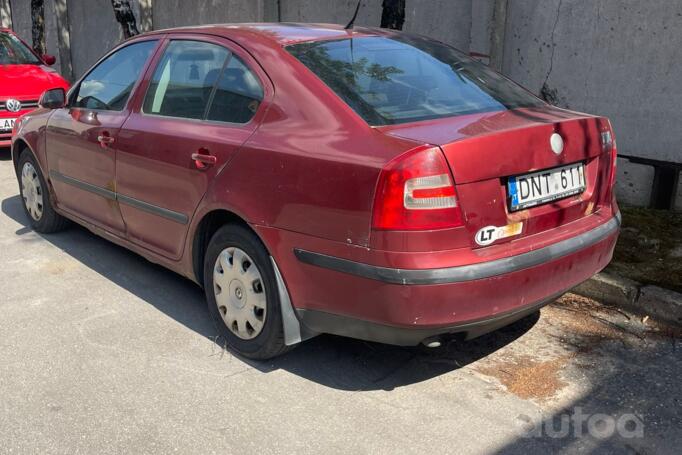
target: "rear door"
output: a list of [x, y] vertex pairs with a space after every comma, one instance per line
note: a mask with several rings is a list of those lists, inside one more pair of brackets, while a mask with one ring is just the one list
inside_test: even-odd
[[124, 236], [125, 226], [115, 197], [115, 165], [118, 146], [117, 142], [119, 129], [129, 115], [128, 100], [147, 62], [158, 44], [158, 40], [151, 39], [133, 43], [116, 50], [101, 61], [89, 72], [72, 91], [68, 106], [55, 111], [49, 120], [46, 132], [46, 147], [50, 178], [56, 194], [59, 207], [120, 236]]
[[190, 220], [212, 181], [254, 131], [262, 116], [266, 100], [273, 91], [265, 84], [266, 78], [254, 60], [239, 47], [222, 38], [183, 34], [169, 36], [145, 78], [144, 84], [137, 98], [135, 110], [126, 121], [119, 135], [119, 150], [116, 166], [116, 183], [121, 211], [126, 224], [128, 238], [133, 242], [172, 259], [178, 259], [181, 255]]

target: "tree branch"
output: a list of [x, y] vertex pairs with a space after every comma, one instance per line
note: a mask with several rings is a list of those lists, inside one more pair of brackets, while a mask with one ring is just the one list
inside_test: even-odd
[[111, 0], [112, 5], [117, 22], [119, 22], [122, 28], [123, 34], [126, 39], [139, 34], [135, 17], [129, 0]]

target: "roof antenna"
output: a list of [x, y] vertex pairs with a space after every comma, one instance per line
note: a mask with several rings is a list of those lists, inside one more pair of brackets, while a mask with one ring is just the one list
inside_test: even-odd
[[362, 0], [359, 0], [354, 14], [351, 20], [346, 26], [344, 29], [349, 30], [347, 29], [352, 29], [354, 25], [354, 23], [357, 17], [361, 6]]

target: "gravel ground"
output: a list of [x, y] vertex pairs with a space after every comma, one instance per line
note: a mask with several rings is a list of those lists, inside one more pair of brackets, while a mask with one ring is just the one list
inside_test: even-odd
[[678, 453], [682, 442], [682, 413], [680, 404], [681, 350], [679, 336], [668, 328], [569, 294], [540, 312], [496, 333], [465, 343], [450, 342], [440, 349], [400, 348], [323, 335], [307, 342], [284, 357], [262, 364], [239, 359], [219, 347], [205, 308], [202, 292], [188, 281], [78, 227], [56, 235], [40, 236], [27, 228], [10, 162], [0, 151], [0, 259], [3, 266], [0, 311], [0, 453], [336, 453], [528, 453], [532, 451], [623, 453]]

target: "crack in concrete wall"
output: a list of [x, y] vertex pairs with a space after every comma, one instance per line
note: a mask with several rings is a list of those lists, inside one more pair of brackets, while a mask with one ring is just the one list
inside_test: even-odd
[[561, 9], [564, 0], [559, 0], [557, 7], [556, 16], [553, 27], [552, 28], [550, 41], [552, 48], [550, 57], [549, 68], [546, 74], [540, 93], [542, 98], [549, 103], [555, 105], [559, 103], [558, 90], [556, 89], [551, 89], [548, 85], [549, 78], [553, 70], [555, 53], [557, 45], [555, 38], [555, 33], [559, 22]]

